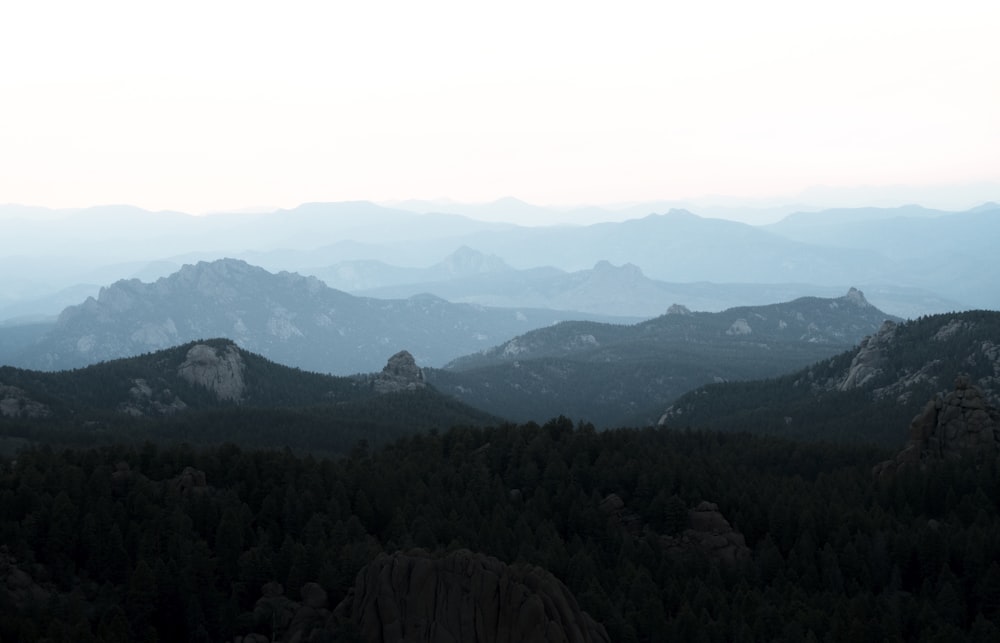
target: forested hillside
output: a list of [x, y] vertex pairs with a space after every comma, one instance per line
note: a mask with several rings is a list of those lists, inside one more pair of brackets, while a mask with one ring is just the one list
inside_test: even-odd
[[[692, 312], [681, 306], [672, 307], [667, 314], [633, 325], [586, 322], [566, 322], [518, 336], [485, 352], [465, 356], [440, 369], [426, 369], [428, 380], [441, 390], [473, 406], [519, 421], [540, 420], [562, 414], [582, 418], [601, 427], [633, 425], [634, 418], [654, 407], [660, 411], [684, 393], [710, 382], [757, 379], [778, 376], [846, 350], [877, 330], [889, 316], [870, 304], [859, 290], [851, 289], [846, 296], [834, 298], [807, 297], [777, 304], [733, 308], [717, 313]], [[658, 416], [643, 421], [654, 423]]]
[[[253, 451], [230, 445], [201, 451], [183, 446], [111, 446], [90, 450], [31, 449], [0, 469], [0, 573], [1, 640], [152, 641], [176, 640], [219, 641], [256, 633], [264, 639], [357, 640], [357, 624], [334, 607], [350, 594], [357, 572], [381, 553], [422, 547], [438, 556], [464, 547], [515, 564], [539, 565], [559, 578], [613, 641], [946, 641], [995, 641], [1000, 635], [1000, 473], [995, 462], [949, 464], [876, 483], [870, 467], [888, 454], [871, 448], [792, 443], [771, 438], [647, 429], [598, 432], [561, 418], [546, 424], [458, 430], [407, 437], [377, 452], [358, 447], [346, 460], [319, 460], [282, 451]], [[696, 545], [696, 506], [712, 502], [746, 542], [746, 553], [728, 561]]]
[[1000, 311], [972, 311], [924, 317], [899, 324], [888, 324], [856, 348], [792, 373], [766, 380], [713, 384], [683, 395], [665, 410], [655, 409], [635, 419], [640, 423], [660, 422], [671, 427], [692, 426], [727, 431], [750, 431], [804, 439], [865, 441], [896, 447], [906, 439], [906, 426], [899, 418], [911, 419], [937, 393], [951, 390], [958, 375], [965, 375], [996, 405], [1000, 405]]
[[186, 441], [203, 445], [234, 441], [246, 446], [275, 448], [283, 447], [329, 454], [346, 454], [360, 439], [377, 446], [412, 432], [450, 426], [476, 426], [497, 422], [498, 418], [468, 406], [429, 387], [408, 352], [395, 355], [380, 373], [343, 377], [307, 372], [280, 365], [238, 348], [232, 341], [216, 339], [190, 343], [158, 352], [55, 373], [0, 367], [0, 436], [8, 439], [0, 448], [13, 449], [28, 442], [68, 444], [104, 444], [120, 441], [133, 443], [150, 440], [169, 442]]

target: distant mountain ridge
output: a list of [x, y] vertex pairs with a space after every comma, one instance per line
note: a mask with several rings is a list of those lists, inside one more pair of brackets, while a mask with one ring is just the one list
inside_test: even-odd
[[[629, 262], [617, 266], [606, 260], [599, 261], [590, 269], [568, 272], [550, 266], [516, 270], [498, 257], [463, 246], [442, 261], [426, 268], [406, 268], [375, 261], [347, 261], [306, 270], [333, 287], [361, 296], [384, 298], [404, 298], [428, 292], [454, 302], [504, 307], [533, 307], [638, 317], [654, 317], [662, 314], [671, 304], [680, 303], [694, 310], [712, 312], [763, 302], [785, 301], [804, 296], [837, 296], [845, 289], [839, 286], [818, 286], [802, 283], [775, 283], [771, 284], [698, 282], [692, 283], [665, 282], [647, 277], [639, 266]], [[902, 316], [915, 316], [926, 307], [959, 309], [959, 303], [918, 290], [883, 286], [875, 289], [873, 297]]]
[[830, 440], [864, 440], [899, 448], [907, 438], [907, 421], [921, 411], [929, 399], [952, 389], [959, 378], [978, 388], [992, 405], [1000, 407], [1000, 311], [969, 311], [924, 317], [902, 323], [888, 322], [853, 349], [772, 380], [711, 385], [686, 393], [661, 412], [659, 423], [668, 427], [691, 426], [713, 429], [777, 434], [791, 437]]
[[[429, 266], [465, 245], [521, 271], [546, 266], [569, 272], [588, 270], [603, 260], [617, 266], [634, 264], [650, 279], [676, 283], [756, 284], [762, 285], [801, 284], [817, 294], [820, 288], [862, 287], [885, 311], [908, 316], [972, 308], [1000, 309], [995, 284], [999, 279], [990, 244], [1000, 233], [998, 210], [989, 203], [962, 213], [915, 208], [859, 209], [795, 214], [773, 226], [757, 226], [705, 217], [661, 203], [622, 222], [530, 227], [479, 221], [457, 214], [422, 214], [360, 202], [303, 204], [295, 209], [256, 214], [196, 216], [168, 212], [152, 213], [128, 205], [61, 212], [0, 206], [5, 235], [0, 244], [0, 271], [9, 277], [0, 286], [0, 319], [53, 313], [50, 296], [71, 287], [137, 276], [145, 279], [166, 275], [166, 267], [227, 256], [241, 259], [275, 272], [292, 271], [303, 274], [351, 261], [377, 262], [407, 270]], [[533, 208], [513, 201], [495, 203], [498, 212]], [[723, 299], [720, 309], [742, 303]]]
[[717, 313], [694, 313], [678, 305], [667, 314], [635, 325], [568, 322], [526, 333], [485, 351], [456, 359], [443, 369], [426, 369], [427, 381], [473, 406], [521, 421], [538, 420], [560, 415], [585, 419], [601, 426], [623, 426], [661, 399], [666, 404], [683, 393], [708, 382], [773, 377], [843, 351], [878, 329], [890, 317], [870, 304], [860, 291], [853, 289], [839, 299], [805, 298], [780, 304], [736, 308]]
[[427, 294], [403, 300], [383, 300], [357, 297], [328, 287], [316, 278], [285, 272], [274, 274], [239, 260], [228, 259], [185, 266], [175, 273], [150, 284], [128, 279], [102, 289], [99, 296], [65, 309], [52, 329], [10, 361], [13, 365], [44, 370], [67, 369], [164, 348], [204, 337], [228, 337], [243, 347], [281, 363], [314, 371], [345, 375], [376, 370], [396, 351], [409, 349], [421, 364], [440, 365], [451, 359], [534, 328], [573, 318], [613, 319], [607, 316], [525, 308], [503, 309], [452, 303]]

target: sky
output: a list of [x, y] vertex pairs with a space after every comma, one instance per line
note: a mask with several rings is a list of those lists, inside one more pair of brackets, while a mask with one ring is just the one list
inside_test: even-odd
[[714, 200], [755, 204], [865, 194], [958, 209], [976, 205], [1000, 187], [1000, 52], [996, 44], [1000, 5], [997, 1], [685, 2], [408, 1], [404, 2], [53, 1], [3, 2], [0, 20], [0, 202], [63, 208], [118, 203], [193, 213], [295, 205], [312, 201], [436, 199], [481, 203], [507, 196], [552, 206], [621, 204], [655, 200]]

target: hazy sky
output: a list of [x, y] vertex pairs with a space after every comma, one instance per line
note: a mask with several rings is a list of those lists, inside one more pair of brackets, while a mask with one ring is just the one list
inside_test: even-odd
[[539, 204], [598, 204], [722, 195], [748, 199], [794, 196], [811, 186], [941, 186], [1000, 181], [1000, 4], [994, 0], [789, 2], [519, 2], [386, 2], [58, 1], [5, 2], [0, 9], [0, 202], [65, 207], [118, 203], [194, 212], [339, 200], [450, 199], [480, 203], [508, 195]]

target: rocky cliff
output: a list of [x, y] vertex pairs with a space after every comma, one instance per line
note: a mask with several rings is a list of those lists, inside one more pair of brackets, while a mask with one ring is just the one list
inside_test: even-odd
[[50, 414], [48, 407], [32, 398], [21, 388], [0, 383], [0, 416], [18, 418], [35, 418], [44, 417]]
[[[686, 527], [676, 535], [660, 535], [660, 545], [668, 555], [676, 557], [692, 554], [699, 554], [722, 563], [731, 564], [750, 559], [751, 553], [745, 542], [744, 535], [735, 530], [719, 510], [715, 503], [702, 501], [693, 509], [687, 511]], [[600, 510], [609, 517], [609, 521], [630, 536], [636, 536], [649, 527], [638, 514], [628, 509], [619, 494], [612, 493], [606, 496], [600, 504]]]
[[874, 476], [882, 478], [889, 476], [900, 470], [915, 467], [924, 467], [935, 462], [957, 458], [993, 459], [1000, 455], [1000, 411], [989, 403], [981, 390], [970, 383], [968, 376], [962, 376], [956, 379], [954, 390], [946, 395], [936, 395], [910, 423], [909, 438], [903, 450], [893, 459], [881, 463], [873, 469]]
[[188, 350], [185, 361], [178, 367], [178, 375], [188, 382], [205, 388], [213, 392], [219, 400], [239, 402], [246, 387], [244, 380], [245, 365], [239, 350], [234, 344], [227, 344], [220, 351], [206, 344], [196, 344]]
[[373, 385], [377, 393], [390, 393], [417, 389], [426, 387], [423, 372], [416, 364], [415, 360], [409, 352], [404, 350], [397, 353], [389, 358], [386, 365], [380, 373], [376, 375], [373, 381]]
[[604, 628], [581, 610], [568, 589], [548, 571], [531, 565], [507, 565], [494, 558], [462, 549], [437, 557], [420, 549], [380, 556], [360, 570], [346, 597], [331, 611], [328, 606], [326, 592], [317, 583], [306, 583], [301, 590], [302, 602], [287, 597], [279, 583], [266, 583], [254, 610], [255, 632], [238, 639], [239, 643], [255, 643], [276, 640], [287, 642], [338, 640], [347, 633], [371, 643], [518, 643], [522, 642], [603, 643], [610, 641]]
[[488, 643], [539, 642], [595, 643], [609, 640], [603, 627], [582, 611], [566, 587], [547, 571], [535, 566], [509, 566], [491, 557], [460, 549], [438, 559], [417, 550], [378, 558], [359, 572], [353, 589], [335, 610], [337, 616], [357, 624], [364, 640], [388, 643], [402, 641]]

